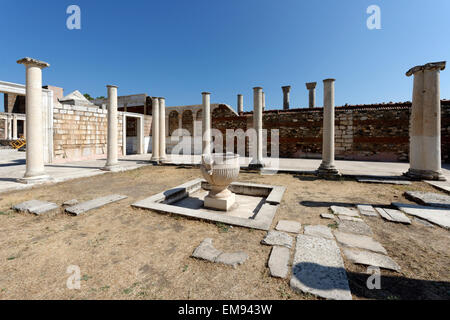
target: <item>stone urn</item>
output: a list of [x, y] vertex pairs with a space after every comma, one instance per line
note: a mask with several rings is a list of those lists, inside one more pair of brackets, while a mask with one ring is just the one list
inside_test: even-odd
[[227, 187], [238, 177], [240, 169], [239, 160], [239, 155], [231, 153], [216, 153], [218, 154], [202, 155], [202, 162], [200, 168], [203, 176], [210, 186], [211, 189], [209, 193], [205, 198], [204, 203], [204, 207], [224, 211], [228, 211], [235, 202], [235, 194], [230, 191]]

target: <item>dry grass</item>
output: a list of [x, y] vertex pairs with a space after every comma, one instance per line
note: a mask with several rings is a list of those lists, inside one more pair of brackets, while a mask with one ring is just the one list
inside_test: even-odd
[[[259, 245], [266, 232], [235, 227], [227, 229], [219, 225], [131, 208], [131, 203], [198, 177], [198, 169], [167, 167], [146, 167], [137, 170], [76, 180], [46, 187], [0, 195], [0, 269], [0, 299], [315, 299], [311, 296], [294, 293], [289, 286], [289, 281], [271, 278], [266, 266], [271, 247]], [[401, 275], [383, 271], [382, 290], [374, 292], [365, 289], [365, 269], [346, 262], [354, 298], [449, 298], [449, 232], [440, 228], [427, 228], [415, 222], [410, 227], [384, 222], [380, 219], [364, 218], [374, 231], [376, 240], [380, 241], [402, 268]], [[240, 180], [287, 186], [287, 191], [273, 224], [282, 219], [296, 220], [304, 224], [330, 224], [329, 220], [320, 219], [320, 213], [327, 211], [327, 202], [388, 204], [392, 201], [406, 201], [401, 194], [406, 190], [434, 190], [423, 183], [415, 183], [411, 186], [394, 186], [357, 183], [353, 181], [327, 181], [289, 175], [264, 176], [242, 172]], [[69, 199], [88, 200], [113, 193], [124, 194], [129, 198], [77, 217], [68, 216], [62, 213], [47, 217], [38, 217], [10, 212], [11, 205], [31, 199], [47, 200], [60, 204]], [[215, 247], [228, 251], [243, 250], [250, 255], [249, 261], [235, 269], [190, 258], [192, 251], [206, 237], [214, 238]], [[66, 272], [68, 265], [79, 265], [82, 274], [81, 290], [67, 290], [66, 283], [69, 276]]]

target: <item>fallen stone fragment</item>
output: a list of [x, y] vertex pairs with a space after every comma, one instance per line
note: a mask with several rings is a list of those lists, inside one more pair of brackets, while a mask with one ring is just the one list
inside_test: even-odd
[[372, 238], [367, 236], [345, 233], [338, 231], [333, 231], [336, 238], [337, 242], [344, 246], [348, 247], [352, 247], [371, 251], [384, 254], [387, 254], [387, 252], [383, 246]]
[[342, 232], [349, 233], [371, 236], [372, 235], [372, 231], [370, 227], [364, 222], [352, 221], [341, 221], [338, 226], [338, 230]]
[[123, 199], [127, 198], [127, 196], [117, 195], [110, 195], [108, 196], [107, 196], [95, 199], [81, 203], [77, 204], [77, 205], [66, 208], [65, 211], [71, 214], [78, 215], [87, 212], [87, 211], [101, 207], [107, 204], [122, 200]]
[[343, 249], [344, 253], [347, 258], [352, 262], [358, 264], [380, 267], [381, 268], [393, 270], [399, 272], [401, 268], [397, 263], [388, 256], [377, 253], [366, 251], [351, 249]]
[[450, 229], [450, 210], [448, 209], [432, 207], [413, 205], [409, 204], [395, 203], [391, 204], [395, 206], [407, 214], [415, 216], [426, 220], [447, 229]]
[[359, 204], [361, 205], [357, 205], [357, 208], [362, 215], [367, 216], [373, 217], [377, 217], [379, 216], [375, 210], [371, 205], [365, 205]]
[[61, 205], [66, 206], [73, 206], [78, 204], [80, 202], [76, 199], [74, 199], [66, 201]]
[[322, 213], [321, 216], [322, 218], [327, 219], [335, 219], [336, 216], [332, 214], [326, 213]]
[[33, 213], [31, 214], [39, 215], [52, 212], [59, 209], [59, 207], [57, 204], [50, 202], [38, 200], [30, 200], [13, 206], [12, 209], [17, 211], [20, 212]]
[[221, 252], [223, 251], [218, 250], [212, 245], [212, 241], [214, 241], [210, 238], [205, 238], [202, 242], [194, 251], [192, 255], [192, 257], [205, 260], [212, 262], [215, 262], [216, 258], [223, 253]]
[[284, 246], [288, 248], [291, 248], [293, 243], [293, 238], [289, 235], [283, 232], [271, 230], [272, 231], [269, 231], [265, 237], [261, 242], [262, 244], [276, 246]]
[[342, 215], [338, 215], [339, 220], [352, 221], [362, 222], [364, 221], [360, 218], [353, 217]]
[[322, 225], [309, 225], [304, 227], [304, 234], [306, 235], [320, 237], [328, 239], [334, 239], [333, 235], [330, 228], [326, 226]]
[[378, 208], [375, 208], [380, 215], [385, 219], [389, 221], [394, 222], [406, 224], [411, 224], [411, 220], [400, 211], [398, 210], [381, 208], [377, 207]]
[[337, 215], [343, 215], [355, 217], [359, 217], [359, 215], [356, 209], [344, 207], [336, 206], [331, 206], [330, 208], [333, 213]]
[[242, 265], [249, 257], [245, 252], [239, 251], [241, 252], [227, 253], [222, 253], [216, 258], [214, 262], [228, 265], [233, 266], [234, 269], [238, 266], [236, 265]]
[[450, 193], [450, 183], [447, 181], [423, 181], [434, 187], [438, 189], [447, 193]]
[[449, 195], [445, 195], [434, 193], [428, 192], [412, 191], [408, 191], [404, 193], [404, 195], [407, 199], [414, 201], [420, 204], [428, 206], [446, 208], [450, 208], [450, 197]]
[[279, 231], [282, 231], [292, 233], [299, 233], [301, 228], [301, 223], [295, 221], [281, 220], [280, 220], [277, 225], [275, 229]]
[[288, 248], [279, 246], [274, 246], [272, 249], [268, 264], [270, 272], [272, 277], [286, 278], [289, 272], [289, 267], [288, 267], [290, 255], [290, 251]]
[[311, 294], [328, 299], [341, 300], [351, 300], [352, 298], [349, 286], [346, 272], [339, 248], [334, 240], [330, 240], [318, 237], [303, 235], [298, 235], [297, 240], [293, 264], [290, 285], [293, 290]]
[[423, 220], [419, 218], [415, 217], [414, 220], [416, 222], [426, 227], [432, 227], [430, 228], [434, 227], [434, 225], [430, 223], [425, 220]]
[[410, 185], [411, 183], [410, 181], [404, 180], [385, 179], [369, 178], [357, 178], [357, 181], [361, 183], [371, 183], [384, 184], [403, 185]]

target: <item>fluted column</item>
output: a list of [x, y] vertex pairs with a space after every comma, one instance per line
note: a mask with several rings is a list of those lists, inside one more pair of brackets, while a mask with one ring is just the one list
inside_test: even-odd
[[259, 168], [263, 167], [263, 140], [262, 129], [263, 125], [262, 120], [262, 88], [260, 87], [253, 88], [254, 100], [253, 123], [253, 128], [256, 133], [256, 141], [252, 143], [256, 144], [256, 151], [254, 156], [249, 166], [251, 168]]
[[[105, 166], [101, 169], [108, 171], [113, 171], [118, 168], [118, 110], [117, 112], [118, 105], [118, 101], [117, 86], [111, 85], [107, 85], [108, 104], [107, 108], [107, 160]], [[123, 148], [127, 148], [124, 145]]]
[[5, 118], [4, 121], [4, 139], [7, 140], [8, 140], [8, 118]]
[[290, 98], [289, 94], [291, 89], [291, 86], [284, 86], [282, 87], [283, 95], [283, 108], [284, 110], [288, 110], [290, 107]]
[[323, 119], [323, 132], [322, 155], [322, 162], [317, 172], [319, 176], [328, 177], [338, 176], [339, 173], [334, 164], [335, 152], [335, 116], [334, 87], [335, 79], [323, 79], [324, 87], [324, 96]]
[[14, 140], [18, 139], [18, 136], [17, 131], [18, 133], [17, 126], [17, 119], [16, 115], [13, 115], [13, 138]]
[[23, 183], [31, 183], [48, 180], [49, 176], [46, 175], [44, 165], [43, 121], [42, 94], [42, 69], [49, 67], [48, 63], [27, 57], [17, 61], [17, 63], [25, 65], [26, 69], [26, 116], [27, 134], [26, 161], [26, 170], [24, 178], [17, 180]]
[[243, 96], [242, 94], [238, 94], [237, 97], [237, 110], [239, 115], [241, 115], [242, 114], [244, 110], [243, 109]]
[[202, 153], [203, 155], [207, 155], [211, 154], [211, 120], [210, 97], [210, 93], [208, 92], [203, 92], [202, 95], [202, 102], [203, 110], [202, 115], [203, 119], [202, 124]]
[[159, 101], [159, 105], [160, 111], [159, 115], [160, 119], [159, 124], [160, 128], [160, 132], [159, 136], [160, 140], [159, 139], [160, 155], [160, 160], [161, 162], [166, 161], [166, 131], [165, 102], [165, 98], [162, 97], [158, 99]]
[[410, 121], [410, 168], [406, 175], [413, 179], [426, 180], [445, 180], [441, 168], [441, 112], [440, 89], [440, 71], [445, 69], [446, 62], [436, 62], [414, 67], [409, 70], [406, 74], [408, 76], [414, 75], [413, 98]]
[[316, 89], [317, 82], [309, 82], [311, 83], [306, 83], [306, 88], [308, 89], [309, 93], [309, 108], [314, 108], [315, 106], [316, 97], [316, 93], [315, 89]]
[[154, 164], [158, 164], [160, 159], [160, 140], [159, 136], [160, 132], [160, 116], [159, 118], [160, 111], [159, 102], [159, 98], [155, 97], [152, 97], [152, 155], [151, 162]]
[[266, 107], [265, 100], [265, 92], [262, 92], [262, 111], [265, 111], [265, 105]]

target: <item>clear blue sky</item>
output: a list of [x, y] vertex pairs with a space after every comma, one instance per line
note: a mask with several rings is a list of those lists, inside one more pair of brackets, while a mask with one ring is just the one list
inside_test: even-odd
[[[43, 83], [64, 87], [66, 94], [77, 89], [94, 97], [106, 94], [106, 83], [119, 85], [119, 95], [141, 93], [166, 97], [168, 105], [201, 104], [201, 91], [211, 91], [213, 102], [221, 102], [236, 106], [236, 94], [243, 93], [246, 111], [252, 108], [252, 86], [262, 86], [266, 94], [266, 105], [270, 109], [282, 106], [282, 85], [291, 85], [291, 107], [306, 107], [308, 98], [305, 82], [317, 81], [317, 104], [322, 105], [322, 80], [331, 77], [336, 78], [336, 105], [374, 103], [411, 100], [412, 78], [405, 77], [405, 72], [412, 66], [433, 61], [450, 60], [449, 22], [450, 0], [347, 0], [343, 1], [327, 0], [308, 1], [296, 0], [224, 0], [92, 1], [77, 0], [15, 1], [0, 0], [1, 49], [0, 54], [0, 80], [25, 83], [24, 67], [15, 63], [17, 59], [28, 56], [49, 62], [52, 66], [43, 72]], [[75, 3], [81, 7], [81, 30], [67, 30], [66, 25], [66, 7]], [[367, 7], [373, 3], [381, 7], [382, 30], [370, 30], [366, 27]], [[441, 75], [441, 98], [450, 98], [450, 66]]]

